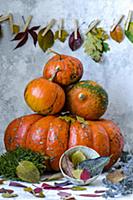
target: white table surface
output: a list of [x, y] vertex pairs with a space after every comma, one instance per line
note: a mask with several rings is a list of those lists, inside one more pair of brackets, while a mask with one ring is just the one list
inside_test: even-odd
[[[10, 200], [27, 200], [38, 199], [55, 200], [60, 200], [60, 196], [56, 194], [60, 191], [54, 190], [44, 190], [45, 198], [39, 198], [35, 197], [31, 194], [29, 192], [25, 192], [23, 188], [17, 187], [8, 186], [10, 181], [7, 181], [3, 183], [5, 184], [0, 185], [0, 188], [13, 189], [15, 194], [16, 192], [19, 196], [14, 198], [10, 198]], [[105, 188], [102, 182], [102, 180], [104, 177], [104, 175], [102, 175], [90, 185], [86, 186], [83, 186], [87, 188], [87, 190], [81, 191], [63, 190], [65, 192], [73, 194], [73, 195], [76, 199], [77, 200], [102, 200], [106, 199], [102, 197], [81, 197], [77, 195], [80, 194], [85, 194], [89, 193], [90, 194], [94, 194], [94, 191], [97, 190], [104, 190], [108, 188]], [[110, 199], [112, 200], [116, 199], [121, 200], [133, 200], [133, 195], [129, 195], [124, 197], [122, 196], [115, 198], [108, 198], [108, 200]], [[19, 182], [29, 187], [35, 188], [32, 184], [23, 182]], [[0, 200], [5, 199], [5, 200], [9, 200], [9, 198], [3, 198], [0, 193]], [[54, 184], [54, 181], [50, 181], [48, 182], [44, 182], [52, 185]], [[41, 185], [42, 183], [40, 184], [34, 184], [37, 186]], [[64, 182], [67, 179], [63, 179]], [[55, 182], [59, 182], [61, 181], [57, 181]]]

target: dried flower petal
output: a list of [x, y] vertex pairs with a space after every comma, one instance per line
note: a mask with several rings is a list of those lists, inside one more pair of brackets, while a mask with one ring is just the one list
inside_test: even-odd
[[86, 181], [91, 178], [91, 174], [90, 173], [87, 169], [83, 169], [82, 173], [81, 171], [80, 179], [83, 179], [81, 180]]
[[87, 190], [87, 188], [79, 186], [74, 186], [70, 189], [76, 191], [80, 191]]
[[59, 186], [55, 186], [48, 184], [44, 183], [40, 186], [44, 189], [51, 190], [65, 190], [72, 189], [68, 187], [66, 188]]
[[2, 188], [0, 188], [0, 193], [10, 193], [10, 194], [14, 192], [14, 190]]
[[64, 192], [60, 192], [56, 194], [63, 198], [66, 197], [72, 196], [71, 195], [71, 193]]
[[9, 186], [21, 187], [26, 188], [28, 187], [22, 184], [17, 182], [12, 181], [9, 183]]

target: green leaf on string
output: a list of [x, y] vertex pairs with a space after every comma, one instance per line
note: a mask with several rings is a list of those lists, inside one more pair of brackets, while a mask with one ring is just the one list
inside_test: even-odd
[[102, 57], [103, 53], [108, 51], [109, 49], [110, 51], [108, 43], [104, 42], [104, 41], [108, 39], [108, 36], [105, 31], [101, 28], [94, 28], [89, 32], [87, 33], [84, 43], [84, 49], [85, 53], [86, 53], [96, 62], [100, 62]]
[[129, 40], [130, 41], [133, 43], [133, 22], [131, 22], [130, 21], [128, 30], [125, 30], [125, 34], [126, 36]]
[[45, 52], [47, 51], [47, 49], [51, 48], [53, 46], [54, 42], [54, 35], [52, 31], [53, 30], [49, 30], [44, 36], [42, 35], [44, 31], [46, 28], [44, 28], [40, 30], [38, 34], [37, 41], [38, 39], [38, 43], [41, 49]]
[[56, 40], [57, 39], [61, 41], [61, 42], [65, 42], [65, 41], [67, 38], [69, 34], [68, 33], [66, 30], [61, 30], [61, 37], [59, 37], [59, 30], [55, 32], [54, 39]]

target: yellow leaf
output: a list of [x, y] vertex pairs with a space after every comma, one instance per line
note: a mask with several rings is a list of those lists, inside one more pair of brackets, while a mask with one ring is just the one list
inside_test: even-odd
[[110, 32], [110, 35], [112, 39], [119, 43], [123, 41], [124, 37], [124, 35], [122, 29], [118, 24], [115, 29], [113, 30], [115, 31]]

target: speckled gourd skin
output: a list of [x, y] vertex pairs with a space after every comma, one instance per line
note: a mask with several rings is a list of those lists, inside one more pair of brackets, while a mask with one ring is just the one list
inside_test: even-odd
[[[81, 79], [83, 72], [83, 66], [81, 62], [76, 58], [71, 56], [65, 55], [55, 55], [48, 61], [44, 67], [43, 74], [44, 78], [49, 79], [53, 77], [55, 74], [53, 81], [61, 85], [66, 86], [76, 82]], [[58, 71], [57, 73], [55, 72]]]
[[107, 108], [108, 102], [108, 96], [106, 92], [100, 85], [93, 81], [88, 80], [84, 81], [81, 81], [73, 85], [66, 93], [66, 97], [67, 101], [66, 100], [67, 108], [72, 114], [80, 116], [88, 120], [96, 120], [100, 118], [105, 112]]

